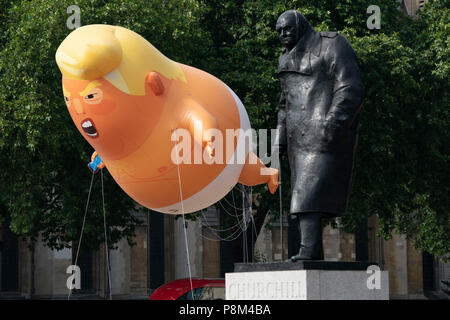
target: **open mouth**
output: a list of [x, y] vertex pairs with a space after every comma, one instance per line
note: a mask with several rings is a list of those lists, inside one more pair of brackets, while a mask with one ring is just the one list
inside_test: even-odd
[[89, 136], [93, 138], [98, 137], [98, 133], [92, 120], [90, 119], [86, 119], [82, 121], [81, 126], [84, 132]]

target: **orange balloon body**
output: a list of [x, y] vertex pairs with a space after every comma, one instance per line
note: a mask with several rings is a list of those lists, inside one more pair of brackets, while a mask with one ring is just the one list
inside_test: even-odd
[[[258, 158], [254, 164], [246, 163], [227, 163], [232, 154], [223, 151], [222, 163], [179, 164], [179, 168], [172, 158], [175, 142], [172, 135], [175, 129], [183, 128], [192, 133], [198, 125], [203, 131], [213, 128], [219, 130], [223, 137], [227, 136], [226, 129], [249, 129], [250, 125], [245, 110], [237, 97], [222, 81], [207, 73], [195, 68], [174, 62], [166, 58], [171, 63], [175, 63], [182, 73], [183, 79], [171, 79], [152, 69], [144, 79], [144, 94], [134, 94], [121, 90], [105, 77], [94, 76], [95, 79], [85, 79], [68, 75], [63, 62], [59, 61], [57, 55], [58, 64], [63, 72], [62, 84], [68, 110], [78, 130], [100, 156], [112, 176], [125, 192], [143, 206], [165, 213], [182, 213], [181, 200], [183, 199], [184, 213], [196, 211], [213, 204], [231, 190], [238, 181], [248, 185], [268, 183], [273, 193], [277, 187], [278, 171], [273, 169], [272, 175], [261, 175], [260, 169], [265, 167]], [[199, 141], [192, 135], [190, 143], [193, 156], [195, 143], [200, 144], [201, 151], [212, 142], [202, 136]], [[234, 153], [242, 138], [242, 134], [232, 142]], [[71, 53], [64, 52], [66, 61]], [[249, 157], [256, 157], [250, 152]]]

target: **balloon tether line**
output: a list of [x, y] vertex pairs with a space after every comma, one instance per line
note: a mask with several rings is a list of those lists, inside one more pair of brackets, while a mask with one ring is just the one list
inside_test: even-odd
[[241, 184], [242, 194], [242, 200], [243, 214], [242, 218], [243, 224], [243, 231], [242, 236], [243, 236], [242, 240], [243, 254], [243, 262], [247, 263], [248, 261], [248, 255], [247, 240], [247, 236], [246, 211], [246, 206], [245, 202], [246, 198], [246, 193], [245, 186]]
[[107, 238], [106, 214], [104, 196], [103, 174], [102, 169], [101, 168], [101, 182], [102, 196], [103, 216], [104, 227], [105, 241], [105, 252], [106, 256], [108, 280], [109, 290], [109, 299], [112, 300], [112, 296], [111, 277], [111, 267], [109, 254], [109, 250]]
[[190, 264], [189, 251], [187, 237], [186, 225], [183, 198], [182, 191], [182, 187], [179, 162], [180, 164], [178, 150], [176, 141], [177, 142], [178, 141], [176, 133], [176, 131], [174, 131], [175, 137], [175, 152], [177, 159], [177, 167], [178, 179], [180, 198], [182, 214], [183, 222], [183, 227], [185, 240], [186, 252], [188, 268], [190, 284], [190, 289], [192, 296], [193, 301], [194, 297], [192, 281], [192, 276]]
[[[92, 189], [93, 182], [94, 176], [94, 171], [92, 174], [87, 200], [82, 226], [80, 236], [78, 243], [78, 245], [75, 262], [75, 266], [77, 266], [78, 258], [81, 245], [82, 237], [84, 232], [84, 228], [87, 214], [87, 209], [88, 211], [90, 197]], [[70, 297], [72, 292], [72, 288], [71, 286], [67, 299], [70, 300]]]
[[279, 173], [279, 195], [280, 215], [280, 230], [281, 254], [281, 260], [284, 260], [284, 251], [283, 232], [283, 215], [282, 196], [282, 190], [281, 171], [281, 166], [280, 164]]

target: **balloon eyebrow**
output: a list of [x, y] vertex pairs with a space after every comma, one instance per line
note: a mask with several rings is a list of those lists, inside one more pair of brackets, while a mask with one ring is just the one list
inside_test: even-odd
[[95, 81], [90, 82], [84, 90], [80, 92], [80, 96], [84, 96], [85, 95], [91, 90], [97, 87], [102, 85], [99, 81], [95, 80]]

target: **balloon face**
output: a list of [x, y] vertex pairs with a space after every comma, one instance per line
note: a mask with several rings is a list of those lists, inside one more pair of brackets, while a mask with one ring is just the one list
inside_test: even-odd
[[144, 96], [131, 95], [121, 91], [104, 79], [92, 80], [78, 80], [63, 77], [63, 92], [66, 105], [74, 123], [82, 135], [91, 145], [96, 150], [101, 154], [103, 159], [113, 160], [123, 158], [137, 150], [148, 138], [159, 119], [163, 109], [163, 99], [147, 91]]

